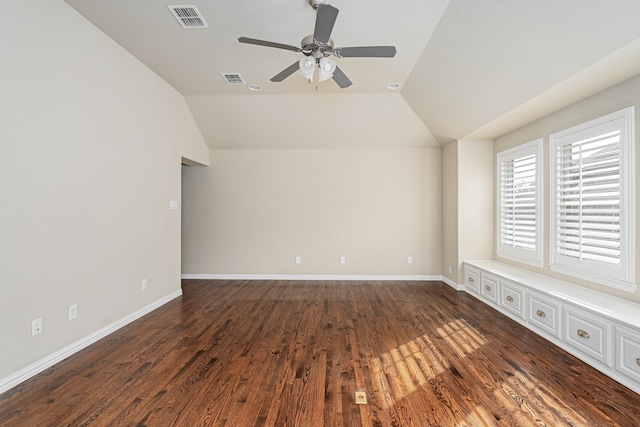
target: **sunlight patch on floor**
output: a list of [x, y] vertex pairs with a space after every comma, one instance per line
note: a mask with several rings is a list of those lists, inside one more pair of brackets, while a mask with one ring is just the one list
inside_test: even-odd
[[[493, 394], [498, 401], [504, 402], [504, 407], [513, 407], [515, 402], [521, 410], [519, 412], [513, 411], [511, 413], [513, 419], [524, 422], [531, 419], [540, 420], [546, 425], [574, 425], [585, 426], [590, 424], [587, 420], [581, 417], [576, 418], [575, 411], [570, 411], [575, 415], [570, 419], [564, 418], [562, 412], [557, 410], [553, 412], [546, 410], [546, 408], [553, 408], [558, 406], [562, 399], [549, 394], [548, 388], [544, 393], [539, 392], [541, 388], [546, 388], [543, 384], [526, 376], [520, 372], [516, 371], [511, 379], [507, 382], [502, 382], [494, 390]], [[529, 403], [529, 401], [540, 401], [538, 400], [547, 401], [548, 405], [542, 411], [534, 409]]]
[[482, 346], [487, 344], [489, 341], [463, 319], [457, 319], [437, 329], [438, 334], [453, 348], [457, 351], [460, 356], [464, 357], [468, 354], [472, 353]]
[[[383, 403], [386, 408], [407, 397], [418, 390], [432, 386], [437, 377], [450, 369], [450, 365], [445, 356], [439, 351], [437, 346], [429, 336], [424, 335], [369, 360], [369, 365], [372, 371], [374, 389], [381, 393]], [[464, 357], [488, 342], [479, 332], [462, 319], [457, 319], [437, 330], [440, 337], [459, 354]]]

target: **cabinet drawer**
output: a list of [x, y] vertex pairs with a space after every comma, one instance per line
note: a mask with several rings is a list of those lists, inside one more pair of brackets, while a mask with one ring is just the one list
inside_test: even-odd
[[564, 311], [564, 341], [575, 348], [594, 359], [611, 366], [610, 356], [611, 328], [611, 324], [593, 313], [568, 305], [566, 305]]
[[561, 306], [559, 302], [550, 297], [529, 290], [527, 297], [528, 303], [528, 313], [527, 318], [530, 325], [559, 338], [561, 337], [560, 319], [561, 311]]
[[525, 316], [524, 305], [525, 288], [517, 284], [502, 279], [500, 282], [501, 287], [500, 292], [501, 297], [500, 304], [505, 309], [519, 317], [524, 319]]
[[478, 292], [478, 287], [480, 276], [479, 270], [468, 266], [465, 266], [464, 272], [465, 276], [465, 285], [467, 289], [474, 292]]
[[495, 276], [483, 272], [481, 275], [480, 286], [480, 294], [486, 299], [497, 304], [498, 303], [499, 277]]
[[615, 367], [617, 371], [628, 377], [632, 380], [640, 383], [640, 331], [636, 331], [619, 326], [616, 326], [616, 360]]

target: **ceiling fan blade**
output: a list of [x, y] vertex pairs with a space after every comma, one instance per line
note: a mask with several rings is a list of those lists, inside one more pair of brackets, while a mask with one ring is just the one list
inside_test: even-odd
[[318, 4], [314, 33], [313, 37], [315, 41], [322, 44], [326, 44], [329, 41], [331, 33], [337, 17], [339, 10], [331, 5], [323, 4]]
[[336, 66], [336, 68], [333, 74], [333, 80], [337, 83], [339, 87], [343, 89], [348, 87], [352, 85], [352, 83], [350, 80], [343, 72], [340, 68]]
[[241, 37], [237, 39], [239, 42], [244, 43], [257, 45], [275, 48], [289, 50], [297, 52], [301, 52], [303, 50], [300, 48], [295, 46], [278, 43], [245, 37]]
[[396, 52], [395, 46], [364, 46], [362, 47], [353, 47], [337, 48], [333, 50], [334, 56], [339, 57], [384, 57], [391, 58], [395, 56]]
[[299, 62], [297, 61], [270, 79], [271, 81], [276, 82], [281, 82], [292, 74], [300, 69], [299, 66]]

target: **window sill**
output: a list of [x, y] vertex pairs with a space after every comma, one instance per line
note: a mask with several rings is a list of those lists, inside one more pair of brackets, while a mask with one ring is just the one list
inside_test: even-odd
[[636, 283], [622, 281], [617, 279], [598, 276], [584, 271], [580, 271], [555, 264], [550, 264], [550, 269], [555, 272], [570, 276], [590, 281], [602, 285], [631, 293], [635, 292], [637, 287]]
[[504, 259], [532, 266], [539, 268], [542, 268], [544, 265], [543, 261], [541, 260], [525, 258], [515, 256], [502, 252], [497, 252], [496, 254], [498, 258]]

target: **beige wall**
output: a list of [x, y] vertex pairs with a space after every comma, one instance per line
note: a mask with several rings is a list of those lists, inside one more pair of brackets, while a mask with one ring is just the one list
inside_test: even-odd
[[490, 140], [458, 140], [458, 168], [459, 172], [458, 185], [458, 210], [459, 260], [468, 260], [491, 259], [493, 255], [492, 249], [494, 237], [494, 205], [493, 201], [495, 168], [494, 167], [494, 142]]
[[[441, 148], [424, 124], [399, 93], [325, 93], [321, 91], [316, 93], [283, 94], [254, 93], [243, 95], [186, 96], [186, 101], [208, 144], [211, 149], [355, 149], [384, 148]], [[239, 112], [241, 112], [242, 124], [238, 125]]]
[[[211, 152], [211, 167], [183, 167], [183, 274], [409, 275], [441, 275], [441, 194], [440, 149], [367, 149], [311, 150], [215, 150]], [[341, 266], [338, 259], [346, 256], [346, 264]], [[303, 262], [297, 266], [294, 261], [299, 255]], [[413, 264], [407, 264], [407, 256], [413, 256]]]
[[636, 283], [638, 279], [640, 260], [640, 249], [638, 245], [640, 238], [640, 187], [638, 183], [638, 167], [640, 163], [640, 149], [638, 149], [639, 132], [637, 130], [640, 123], [640, 75], [552, 114], [496, 139], [495, 146], [496, 153], [540, 137], [544, 137], [544, 171], [543, 175], [544, 183], [542, 187], [544, 195], [544, 219], [545, 229], [543, 234], [544, 260], [545, 266], [541, 269], [515, 263], [500, 259], [500, 261], [536, 272], [579, 284], [624, 298], [640, 302], [640, 289], [633, 294], [608, 287], [584, 281], [553, 272], [549, 268], [549, 245], [548, 238], [550, 234], [549, 225], [549, 147], [548, 143], [550, 134], [630, 106], [635, 106], [636, 138], [635, 161], [636, 169], [635, 208], [636, 216], [635, 220], [636, 226], [635, 238], [636, 244]]
[[[458, 257], [458, 141], [453, 141], [442, 148], [442, 216], [443, 220], [442, 233], [442, 252], [443, 256], [442, 271], [444, 276], [456, 283], [460, 283], [458, 275], [458, 266], [461, 261]], [[449, 266], [451, 266], [451, 272], [449, 272]]]
[[[0, 69], [0, 337], [0, 380], [167, 295], [180, 290], [180, 210], [169, 210], [169, 200], [180, 200], [181, 155], [205, 164], [209, 153], [182, 96], [60, 0], [24, 0], [4, 4], [0, 32], [2, 65]], [[31, 320], [43, 318], [43, 333], [31, 337]], [[78, 319], [68, 321], [68, 305], [78, 304]], [[148, 278], [149, 290], [141, 292], [141, 279]]]
[[456, 283], [462, 284], [462, 261], [468, 260], [491, 259], [494, 215], [493, 198], [494, 167], [493, 159], [494, 149], [492, 140], [456, 140], [443, 147], [443, 196], [442, 200], [443, 232], [443, 259], [442, 270], [445, 277]]

